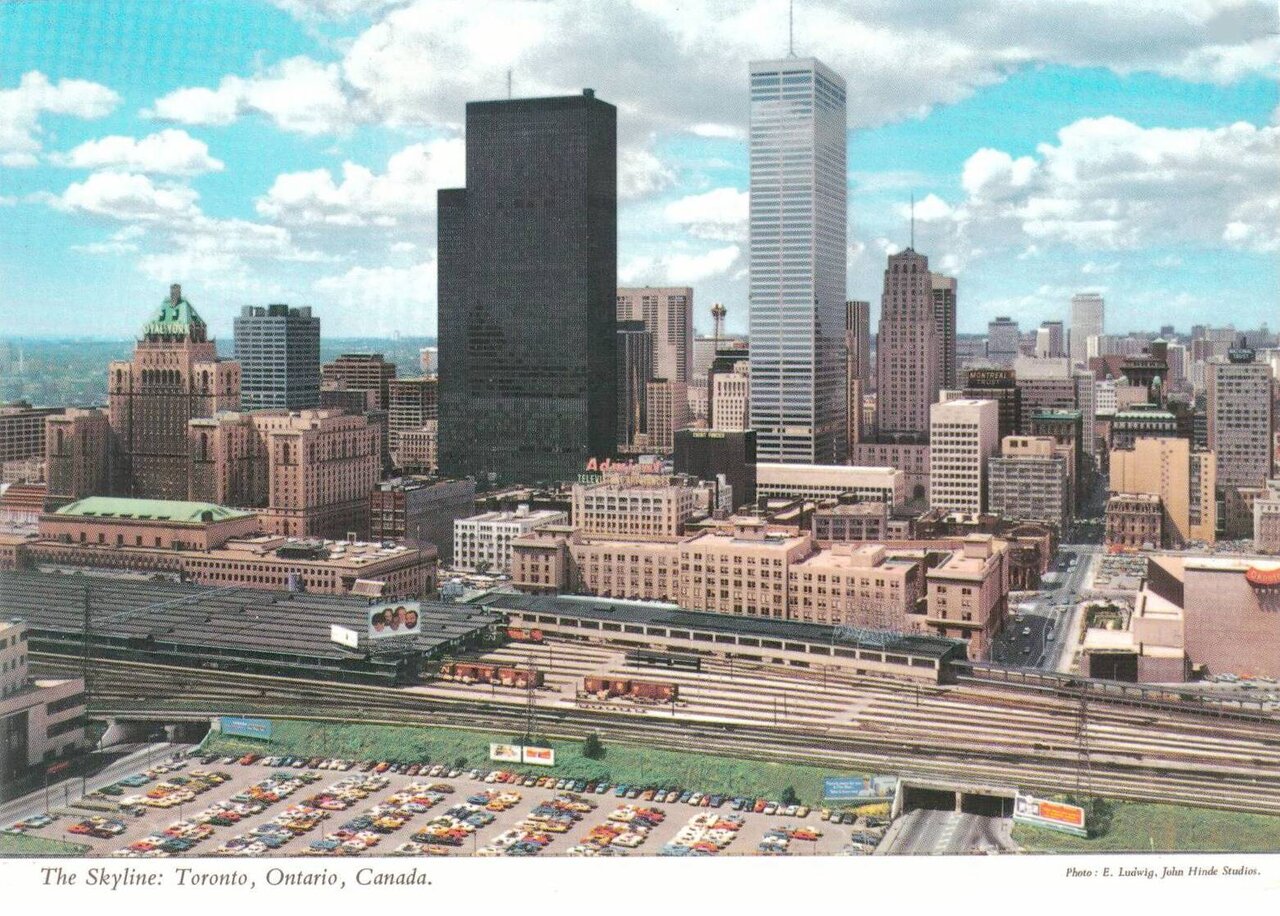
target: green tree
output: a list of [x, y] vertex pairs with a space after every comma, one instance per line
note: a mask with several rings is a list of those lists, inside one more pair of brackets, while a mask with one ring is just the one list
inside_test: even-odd
[[794, 786], [789, 785], [784, 788], [781, 797], [781, 804], [784, 806], [797, 805], [801, 802]]
[[589, 759], [602, 759], [605, 755], [606, 751], [602, 741], [596, 732], [590, 732], [584, 740], [582, 751], [583, 756]]

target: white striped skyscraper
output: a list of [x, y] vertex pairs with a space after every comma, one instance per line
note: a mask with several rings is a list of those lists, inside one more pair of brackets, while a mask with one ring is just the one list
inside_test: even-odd
[[750, 163], [750, 423], [757, 432], [757, 454], [760, 461], [839, 463], [846, 460], [847, 424], [845, 396], [844, 321], [846, 254], [846, 109], [844, 80], [812, 57], [752, 62], [751, 66]]

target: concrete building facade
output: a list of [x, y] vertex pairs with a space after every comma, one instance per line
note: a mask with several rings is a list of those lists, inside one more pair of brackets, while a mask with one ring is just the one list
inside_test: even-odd
[[649, 378], [664, 378], [689, 384], [693, 377], [693, 312], [694, 296], [692, 287], [630, 287], [617, 289], [617, 322], [641, 321], [650, 335], [652, 373]]
[[985, 474], [987, 461], [998, 452], [998, 404], [989, 400], [956, 399], [932, 405], [930, 428], [930, 479], [929, 500], [930, 508], [969, 514], [980, 514], [986, 510], [986, 487]]

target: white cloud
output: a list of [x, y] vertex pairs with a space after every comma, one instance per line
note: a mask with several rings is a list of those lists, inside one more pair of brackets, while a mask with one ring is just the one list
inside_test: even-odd
[[1226, 245], [1254, 251], [1280, 250], [1280, 189], [1275, 180], [1276, 162], [1280, 160], [1280, 127], [1259, 127], [1243, 122], [1220, 128], [1143, 128], [1121, 118], [1110, 116], [1077, 121], [1059, 130], [1056, 143], [1039, 144], [1035, 156], [1015, 160], [1000, 151], [981, 150], [965, 164], [964, 186], [969, 198], [956, 209], [955, 218], [972, 245], [1010, 239], [1071, 245], [1086, 250], [1119, 250], [1159, 244]]
[[180, 175], [193, 175], [224, 170], [224, 162], [210, 156], [207, 144], [178, 129], [166, 129], [139, 139], [127, 136], [115, 135], [85, 142], [66, 153], [51, 157], [56, 164], [77, 168], [96, 169], [108, 168], [155, 174]]
[[742, 249], [735, 244], [700, 253], [672, 252], [658, 256], [641, 255], [631, 258], [619, 268], [619, 282], [628, 285], [644, 284], [649, 285], [665, 284], [690, 285], [728, 274], [741, 257]]
[[667, 166], [650, 150], [637, 148], [624, 148], [619, 150], [618, 159], [618, 194], [620, 199], [627, 200], [645, 197], [656, 193], [674, 184], [676, 180], [676, 172]]
[[693, 125], [688, 129], [690, 133], [696, 136], [713, 139], [743, 139], [746, 131], [739, 125], [721, 123], [703, 122]]
[[142, 223], [194, 219], [200, 212], [196, 204], [199, 195], [188, 186], [177, 184], [156, 184], [145, 175], [122, 172], [103, 171], [93, 173], [83, 181], [69, 185], [61, 195], [43, 197], [55, 208], [70, 212], [78, 212], [117, 220]]
[[322, 299], [341, 306], [349, 313], [361, 315], [362, 334], [435, 333], [437, 274], [433, 252], [430, 258], [417, 264], [404, 268], [388, 266], [372, 267], [356, 266], [341, 274], [322, 277], [315, 282], [313, 288]]
[[35, 165], [41, 148], [40, 135], [42, 131], [40, 120], [43, 114], [56, 114], [91, 120], [107, 116], [118, 104], [121, 98], [114, 91], [98, 83], [75, 79], [62, 79], [54, 84], [40, 71], [29, 71], [22, 76], [15, 89], [0, 89], [0, 163], [11, 168]]
[[332, 173], [326, 169], [280, 174], [264, 197], [257, 199], [256, 208], [260, 215], [290, 225], [374, 226], [393, 227], [408, 219], [435, 213], [438, 188], [460, 186], [464, 183], [465, 149], [462, 139], [448, 138], [410, 145], [390, 157], [385, 172], [378, 174], [363, 166], [350, 162], [343, 163], [341, 181], [335, 181]]
[[198, 87], [178, 89], [156, 100], [152, 108], [143, 112], [146, 117], [191, 125], [225, 126], [245, 114], [255, 113], [267, 117], [283, 130], [311, 135], [347, 132], [358, 119], [337, 65], [320, 63], [303, 55], [285, 60], [249, 78], [230, 75], [223, 78], [216, 89]]
[[704, 193], [683, 197], [666, 205], [664, 215], [668, 221], [681, 227], [694, 237], [720, 241], [745, 241], [749, 207], [749, 194], [733, 187], [721, 187]]

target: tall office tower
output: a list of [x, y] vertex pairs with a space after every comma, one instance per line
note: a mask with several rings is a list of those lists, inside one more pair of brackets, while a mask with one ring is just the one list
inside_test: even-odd
[[248, 410], [280, 408], [291, 410], [318, 407], [321, 376], [320, 351], [320, 318], [312, 315], [310, 307], [292, 308], [284, 304], [272, 304], [265, 307], [246, 305], [234, 320], [234, 355], [241, 365], [241, 409]]
[[1208, 427], [1208, 447], [1216, 456], [1216, 482], [1220, 492], [1230, 488], [1262, 488], [1272, 471], [1272, 435], [1273, 431], [1272, 372], [1269, 364], [1255, 361], [1255, 352], [1246, 346], [1243, 339], [1229, 351], [1226, 362], [1213, 361], [1206, 368]]
[[1001, 316], [988, 323], [987, 356], [989, 360], [1002, 366], [1010, 366], [1020, 353], [1020, 330], [1017, 322], [1006, 316]]
[[846, 393], [846, 406], [849, 452], [852, 456], [852, 447], [863, 439], [862, 413], [864, 398], [867, 392], [870, 373], [870, 302], [860, 300], [848, 300], [845, 305]]
[[648, 423], [644, 440], [645, 450], [669, 456], [674, 450], [674, 434], [690, 426], [690, 414], [686, 384], [658, 378], [647, 384], [646, 401]]
[[978, 515], [986, 509], [986, 466], [988, 459], [997, 454], [1000, 444], [998, 436], [998, 407], [995, 401], [961, 398], [931, 405], [929, 500], [930, 509]]
[[1072, 297], [1069, 336], [1069, 355], [1074, 364], [1087, 365], [1088, 355], [1088, 338], [1092, 336], [1100, 337], [1105, 333], [1104, 310], [1104, 302], [1101, 295], [1094, 293], [1081, 293]]
[[476, 102], [466, 105], [466, 188], [438, 192], [438, 287], [440, 338], [440, 466], [443, 474], [484, 476], [493, 481], [526, 482], [573, 479], [590, 457], [613, 455], [617, 444], [616, 314], [617, 274], [617, 110], [585, 88], [580, 96]]
[[618, 320], [617, 325], [617, 429], [619, 451], [627, 451], [635, 444], [637, 435], [647, 430], [647, 384], [654, 377], [653, 362], [653, 336], [641, 320]]
[[884, 286], [877, 344], [877, 438], [882, 441], [925, 442], [928, 436], [930, 406], [936, 401], [941, 388], [942, 368], [936, 359], [939, 348], [932, 284], [927, 257], [910, 248], [889, 257], [884, 276]]
[[940, 388], [953, 389], [957, 387], [958, 370], [957, 359], [957, 282], [955, 278], [936, 273], [932, 275], [932, 291], [935, 327], [938, 340], [938, 362], [941, 376], [939, 382]]
[[1044, 321], [1036, 331], [1035, 357], [1055, 359], [1065, 356], [1064, 347], [1064, 327], [1062, 321]]
[[689, 287], [673, 287], [667, 288], [642, 287], [638, 288], [618, 288], [617, 293], [617, 321], [642, 321], [652, 337], [654, 376], [687, 383], [692, 380], [693, 362], [693, 290]]
[[240, 404], [240, 363], [218, 358], [214, 341], [208, 338], [206, 325], [191, 304], [183, 298], [180, 285], [174, 284], [151, 320], [145, 324], [131, 361], [118, 360], [110, 362], [108, 380], [110, 426], [117, 454], [115, 490], [125, 496], [186, 500], [188, 453], [187, 424], [192, 418], [209, 417], [220, 411], [235, 410]]
[[397, 368], [395, 364], [387, 362], [381, 353], [349, 353], [340, 355], [337, 360], [322, 365], [322, 388], [334, 391], [347, 390], [374, 392], [374, 409], [387, 410], [389, 403], [389, 382], [396, 377]]
[[427, 422], [438, 420], [438, 379], [433, 375], [414, 378], [397, 378], [389, 381], [389, 403], [387, 421], [388, 447], [395, 456], [396, 466], [402, 466], [399, 458], [401, 434], [423, 429]]
[[755, 429], [760, 460], [830, 464], [846, 460], [847, 434], [843, 321], [846, 269], [846, 101], [844, 80], [815, 58], [790, 58], [750, 64], [750, 395], [751, 425]]

